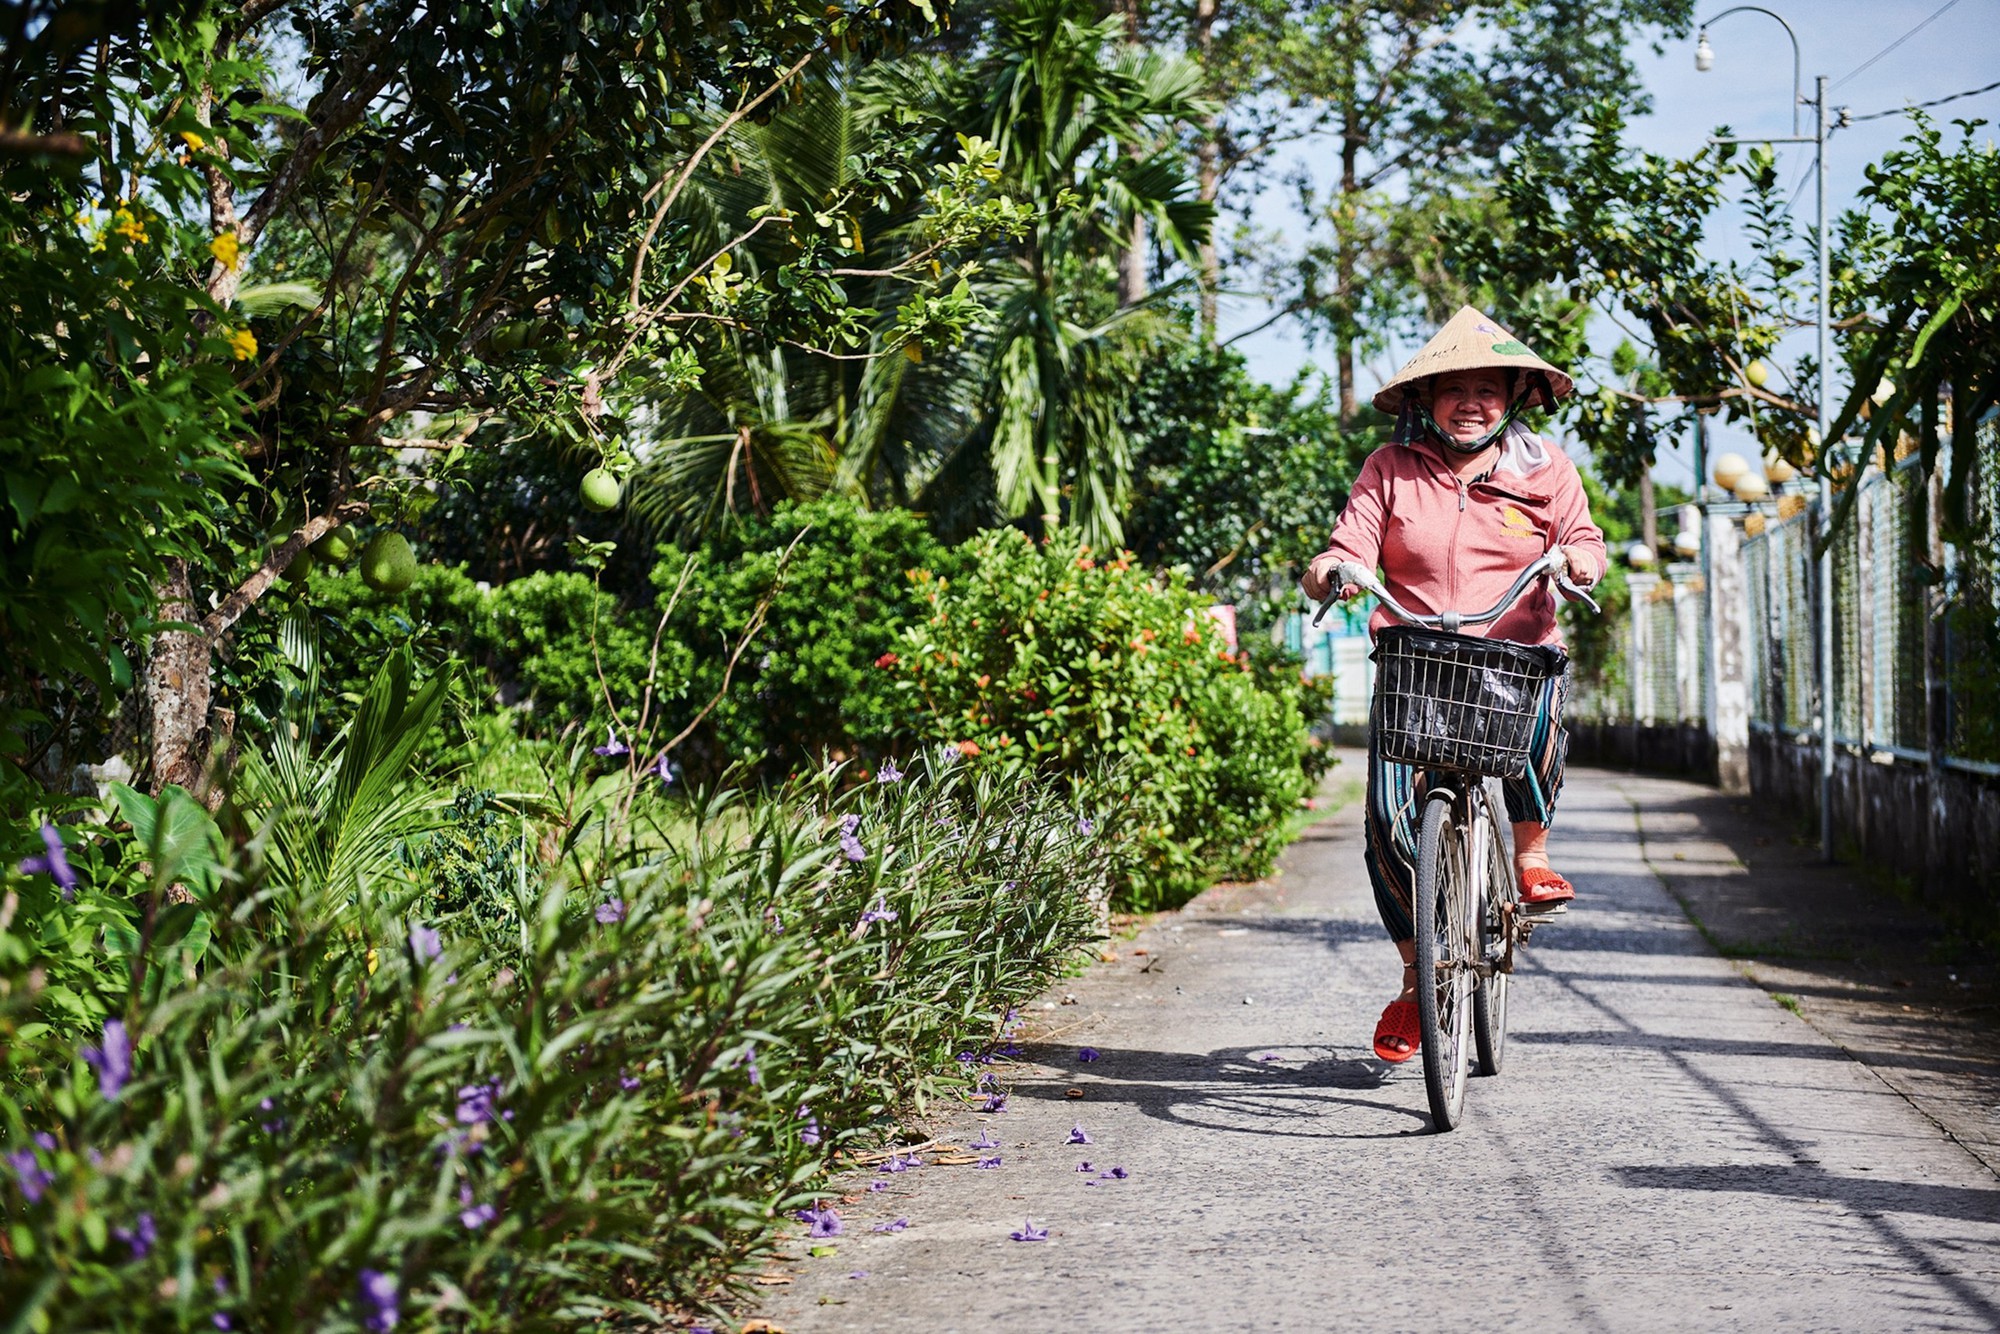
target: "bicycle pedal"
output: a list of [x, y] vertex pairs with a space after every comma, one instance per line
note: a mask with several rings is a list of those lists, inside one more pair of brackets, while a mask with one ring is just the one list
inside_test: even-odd
[[1572, 900], [1562, 900], [1544, 904], [1520, 903], [1518, 908], [1525, 917], [1534, 921], [1544, 921], [1566, 914], [1571, 904]]

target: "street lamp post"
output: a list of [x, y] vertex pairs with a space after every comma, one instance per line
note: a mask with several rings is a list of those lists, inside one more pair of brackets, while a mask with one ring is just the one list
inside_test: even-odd
[[1826, 76], [1816, 76], [1814, 104], [1817, 115], [1812, 136], [1798, 134], [1799, 109], [1804, 101], [1800, 89], [1800, 48], [1794, 31], [1781, 15], [1761, 6], [1741, 5], [1720, 12], [1699, 26], [1695, 64], [1700, 72], [1711, 69], [1715, 54], [1708, 40], [1708, 29], [1721, 19], [1741, 11], [1763, 13], [1780, 23], [1791, 42], [1794, 56], [1793, 133], [1790, 137], [1712, 138], [1710, 143], [1812, 143], [1815, 154], [1816, 208], [1817, 313], [1816, 318], [1818, 382], [1816, 418], [1821, 452], [1817, 500], [1822, 547], [1817, 566], [1818, 649], [1820, 662], [1820, 823], [1823, 860], [1833, 861], [1834, 679], [1832, 620], [1831, 487], [1827, 460], [1834, 444], [1828, 439], [1830, 391], [1830, 276], [1825, 143], [1829, 126]]

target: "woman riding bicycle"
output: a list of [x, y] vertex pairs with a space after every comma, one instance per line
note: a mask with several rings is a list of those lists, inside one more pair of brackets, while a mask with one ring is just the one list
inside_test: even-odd
[[[1499, 324], [1465, 306], [1373, 397], [1375, 407], [1397, 418], [1392, 440], [1368, 457], [1324, 553], [1312, 559], [1301, 582], [1307, 596], [1321, 602], [1329, 595], [1331, 571], [1343, 561], [1382, 571], [1388, 592], [1405, 607], [1431, 613], [1491, 605], [1508, 590], [1525, 565], [1557, 545], [1565, 551], [1572, 581], [1585, 588], [1598, 582], [1608, 565], [1603, 535], [1593, 522], [1578, 470], [1561, 449], [1517, 420], [1528, 407], [1548, 407], [1573, 389], [1572, 378], [1538, 358]], [[1403, 990], [1381, 1015], [1373, 1044], [1378, 1058], [1406, 1061], [1417, 1048], [1413, 921], [1416, 779], [1412, 767], [1382, 760], [1372, 742], [1368, 775], [1365, 857], [1379, 912], [1404, 961]], [[1567, 738], [1559, 722], [1567, 668], [1542, 696], [1526, 775], [1503, 781], [1522, 904], [1544, 911], [1574, 898], [1572, 886], [1550, 868], [1546, 839], [1562, 780]], [[1561, 646], [1554, 598], [1539, 585], [1481, 633], [1493, 639]], [[1371, 636], [1391, 620], [1379, 606], [1370, 622]], [[1343, 600], [1359, 591], [1344, 584]]]

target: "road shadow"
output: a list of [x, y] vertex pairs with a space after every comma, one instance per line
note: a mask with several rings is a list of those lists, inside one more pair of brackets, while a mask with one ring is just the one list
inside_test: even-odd
[[[1020, 1078], [1009, 1082], [1009, 1098], [1090, 1105], [1119, 1101], [1156, 1120], [1238, 1134], [1317, 1139], [1388, 1140], [1429, 1130], [1428, 1114], [1406, 1105], [1408, 1092], [1368, 1098], [1416, 1067], [1394, 1067], [1373, 1058], [1356, 1058], [1319, 1044], [1216, 1048], [1206, 1052], [1166, 1052], [1135, 1048], [1085, 1048], [1063, 1044], [1036, 1043], [1023, 1045], [1023, 1059], [1077, 1074]], [[1408, 1124], [1393, 1127], [1341, 1125], [1339, 1117], [1358, 1115]], [[1095, 1060], [1082, 1062], [1079, 1052], [1095, 1052]]]

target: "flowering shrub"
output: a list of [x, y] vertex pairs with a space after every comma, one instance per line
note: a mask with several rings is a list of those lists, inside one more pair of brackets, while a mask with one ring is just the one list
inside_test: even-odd
[[[316, 863], [298, 842], [282, 858], [203, 842], [182, 883], [196, 901], [176, 906], [158, 875], [124, 882], [133, 920], [149, 924], [180, 907], [204, 921], [199, 959], [157, 933], [100, 976], [109, 1007], [85, 1021], [44, 980], [45, 943], [79, 905], [117, 891], [102, 875], [139, 832], [71, 833], [77, 898], [65, 899], [47, 850], [8, 867], [0, 914], [0, 1305], [26, 1329], [84, 1330], [430, 1326], [532, 1330], [608, 1320], [658, 1320], [666, 1306], [710, 1295], [801, 1208], [835, 1152], [874, 1139], [893, 1110], [955, 1082], [953, 1053], [993, 1037], [1008, 1006], [1045, 986], [1085, 935], [1116, 870], [1117, 842], [1079, 832], [1086, 816], [1054, 792], [993, 771], [909, 759], [865, 785], [822, 771], [762, 800], [727, 791], [695, 798], [691, 813], [657, 798], [611, 870], [524, 862], [509, 913], [442, 909], [423, 872], [345, 849]], [[399, 730], [427, 731], [436, 696], [417, 696], [351, 730], [380, 734], [380, 761], [342, 759], [301, 791], [379, 788], [400, 770]]]
[[1107, 793], [1123, 813], [1120, 837], [1130, 843], [1131, 862], [1118, 891], [1125, 906], [1148, 908], [1180, 901], [1218, 875], [1262, 875], [1276, 852], [1282, 824], [1307, 789], [1304, 761], [1308, 748], [1296, 670], [1253, 673], [1246, 658], [1230, 653], [1206, 612], [1208, 598], [1189, 590], [1180, 575], [1155, 577], [1122, 555], [1103, 561], [1069, 535], [1038, 546], [1015, 530], [984, 534], [967, 545], [971, 570], [958, 582], [919, 572], [913, 578], [929, 601], [929, 616], [907, 629], [881, 666], [898, 680], [913, 726], [985, 766], [1013, 773], [1055, 773]]

